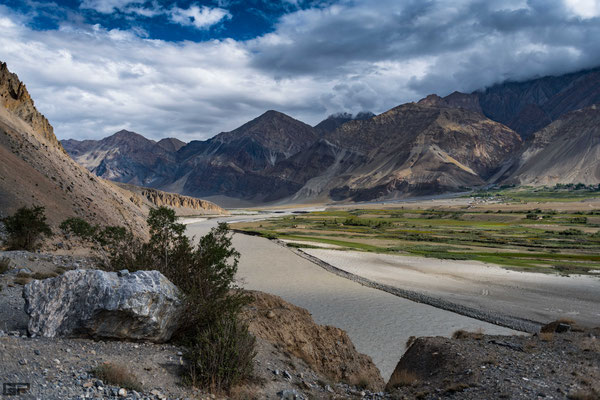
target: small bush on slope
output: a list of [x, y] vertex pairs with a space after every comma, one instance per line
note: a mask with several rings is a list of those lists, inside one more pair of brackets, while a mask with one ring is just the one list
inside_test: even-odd
[[7, 245], [10, 250], [34, 250], [43, 234], [48, 237], [52, 236], [52, 231], [46, 221], [45, 208], [40, 206], [35, 206], [31, 208], [25, 207], [20, 208], [11, 216], [6, 217], [2, 219], [7, 233]]

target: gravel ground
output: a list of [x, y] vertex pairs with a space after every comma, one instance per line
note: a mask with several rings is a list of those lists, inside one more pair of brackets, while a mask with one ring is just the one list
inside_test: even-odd
[[580, 332], [539, 334], [530, 337], [518, 336], [511, 337], [468, 334], [459, 339], [435, 338], [418, 338], [407, 351], [398, 365], [388, 387], [395, 386], [391, 393], [393, 399], [466, 399], [470, 400], [489, 399], [570, 399], [591, 400], [600, 398], [600, 328]]

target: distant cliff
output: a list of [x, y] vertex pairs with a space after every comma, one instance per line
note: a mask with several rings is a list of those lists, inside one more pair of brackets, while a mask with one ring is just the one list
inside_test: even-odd
[[179, 215], [201, 214], [203, 215], [216, 214], [214, 215], [230, 214], [226, 210], [211, 202], [196, 198], [162, 191], [155, 189], [120, 183], [114, 183], [118, 186], [131, 192], [140, 197], [132, 197], [131, 200], [135, 203], [141, 206], [143, 202], [147, 205], [156, 207], [165, 206], [175, 209]]

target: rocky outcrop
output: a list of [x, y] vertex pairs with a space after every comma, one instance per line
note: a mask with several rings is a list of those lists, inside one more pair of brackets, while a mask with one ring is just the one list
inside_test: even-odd
[[143, 271], [118, 273], [95, 270], [73, 270], [55, 278], [43, 280], [34, 280], [25, 286], [23, 291], [26, 312], [29, 316], [28, 331], [33, 335], [48, 337], [64, 336], [135, 340], [158, 342], [164, 342], [170, 339], [177, 327], [182, 305], [177, 288], [161, 274], [157, 271]]
[[341, 113], [333, 114], [318, 124], [314, 126], [314, 129], [321, 134], [332, 132], [338, 128], [345, 123], [354, 120], [367, 120], [375, 116], [375, 114], [371, 112], [367, 111], [363, 111], [353, 115], [349, 113]]
[[52, 127], [49, 122], [35, 107], [34, 102], [30, 96], [25, 85], [21, 82], [16, 74], [10, 72], [7, 67], [6, 63], [0, 61], [0, 102], [3, 107], [30, 125], [34, 131], [54, 146], [62, 148], [55, 135]]
[[374, 390], [380, 390], [384, 383], [379, 371], [374, 364], [370, 357], [357, 352], [346, 332], [338, 328], [316, 324], [307, 310], [288, 303], [279, 297], [261, 292], [250, 292], [253, 302], [243, 311], [243, 317], [249, 324], [249, 329], [252, 334], [277, 346], [306, 362], [313, 370], [326, 376], [335, 381], [342, 381], [354, 385], [365, 384]]
[[580, 399], [598, 399], [600, 394], [600, 353], [599, 328], [585, 330], [574, 326], [572, 331], [542, 333], [534, 335], [500, 336], [485, 335], [480, 332], [455, 331], [452, 339], [441, 337], [420, 337], [409, 341], [407, 350], [399, 362], [386, 387], [393, 399], [431, 399], [450, 398], [471, 400], [504, 398], [509, 399], [541, 398]]
[[155, 189], [120, 183], [115, 183], [120, 187], [134, 193], [130, 200], [137, 204], [146, 204], [150, 207], [155, 207], [166, 206], [175, 210], [178, 215], [188, 215], [192, 214], [211, 215], [225, 215], [230, 213], [216, 204], [205, 200], [173, 193], [166, 192]]

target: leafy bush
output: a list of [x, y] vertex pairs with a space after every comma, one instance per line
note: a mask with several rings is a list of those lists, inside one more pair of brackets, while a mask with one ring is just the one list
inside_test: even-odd
[[37, 245], [42, 235], [49, 237], [53, 234], [49, 225], [46, 223], [45, 208], [40, 206], [35, 206], [31, 208], [25, 207], [18, 209], [14, 215], [6, 217], [2, 221], [8, 234], [7, 241], [9, 249], [14, 250], [33, 250]]
[[71, 234], [81, 238], [88, 241], [93, 241], [97, 232], [98, 228], [97, 226], [94, 226], [89, 223], [81, 218], [76, 217], [72, 217], [63, 221], [58, 227], [66, 234]]
[[210, 326], [199, 332], [193, 338], [188, 348], [187, 357], [190, 361], [190, 378], [193, 384], [203, 386], [215, 391], [229, 390], [233, 386], [240, 383], [253, 373], [253, 359], [256, 354], [254, 349], [256, 340], [248, 331], [248, 327], [238, 321], [236, 316], [231, 314], [222, 317]]
[[247, 326], [237, 321], [238, 314], [249, 299], [234, 283], [240, 254], [233, 248], [228, 224], [221, 223], [200, 239], [196, 247], [185, 234], [185, 225], [176, 222], [177, 218], [174, 211], [164, 206], [150, 211], [147, 221], [150, 229], [150, 240], [144, 244], [135, 239], [132, 234], [123, 228], [108, 227], [99, 235], [107, 248], [112, 250], [107, 260], [107, 267], [112, 270], [127, 269], [131, 271], [142, 269], [156, 269], [162, 273], [182, 291], [184, 297], [185, 311], [178, 337], [189, 350], [190, 366], [189, 374], [190, 380], [219, 391], [228, 389], [251, 375], [255, 340], [248, 332]]

